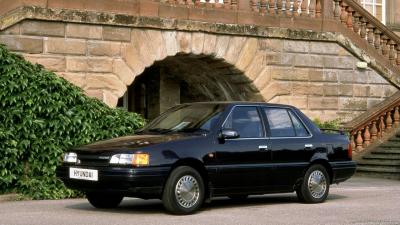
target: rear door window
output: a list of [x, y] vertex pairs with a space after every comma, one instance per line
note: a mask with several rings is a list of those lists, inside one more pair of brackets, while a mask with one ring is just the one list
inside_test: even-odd
[[287, 109], [279, 108], [272, 108], [265, 107], [264, 109], [268, 122], [271, 134], [271, 137], [306, 137], [310, 135], [308, 131], [303, 124], [299, 119], [294, 113]]
[[274, 108], [264, 108], [265, 113], [267, 118], [271, 134], [271, 137], [295, 137], [296, 133], [294, 128], [290, 117], [286, 109]]

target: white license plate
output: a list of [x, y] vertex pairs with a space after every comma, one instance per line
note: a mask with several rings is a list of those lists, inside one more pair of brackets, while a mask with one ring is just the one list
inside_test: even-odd
[[98, 171], [96, 170], [87, 169], [75, 168], [70, 168], [69, 171], [69, 177], [73, 179], [77, 179], [94, 181], [98, 181]]

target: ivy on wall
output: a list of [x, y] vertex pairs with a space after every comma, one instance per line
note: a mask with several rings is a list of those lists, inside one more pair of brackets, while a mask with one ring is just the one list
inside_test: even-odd
[[55, 168], [61, 161], [63, 152], [72, 147], [100, 140], [132, 133], [136, 129], [144, 125], [144, 119], [137, 114], [110, 108], [100, 101], [85, 96], [81, 89], [53, 73], [45, 70], [41, 65], [34, 65], [26, 61], [20, 56], [9, 52], [4, 46], [0, 44], [0, 193], [11, 192], [17, 192], [34, 199], [54, 199], [74, 196], [76, 193], [65, 188], [62, 183], [55, 176]]

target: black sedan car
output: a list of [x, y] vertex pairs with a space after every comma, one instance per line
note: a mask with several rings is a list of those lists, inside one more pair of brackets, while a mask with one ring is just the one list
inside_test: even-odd
[[102, 208], [117, 207], [124, 197], [160, 198], [168, 211], [177, 214], [189, 214], [199, 209], [204, 201], [216, 196], [227, 196], [231, 198], [245, 198], [249, 195], [272, 193], [296, 192], [299, 200], [308, 203], [319, 203], [326, 200], [330, 184], [342, 182], [350, 178], [355, 173], [356, 165], [352, 158], [352, 150], [347, 137], [342, 134], [329, 134], [322, 132], [297, 108], [285, 105], [242, 102], [216, 102], [212, 103], [197, 103], [183, 104], [170, 109], [133, 135], [111, 139], [72, 149], [64, 155], [63, 164], [57, 168], [57, 174], [67, 187], [85, 192], [88, 200], [94, 207]]

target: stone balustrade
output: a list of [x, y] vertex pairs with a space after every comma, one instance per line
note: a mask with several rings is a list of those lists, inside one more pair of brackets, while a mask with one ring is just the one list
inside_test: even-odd
[[390, 30], [375, 17], [367, 11], [355, 0], [334, 0], [334, 18], [356, 34], [358, 36], [363, 39], [371, 46], [375, 48], [378, 53], [388, 60], [389, 60], [392, 65], [400, 66], [400, 38], [395, 33]]
[[186, 5], [190, 7], [202, 8], [200, 7], [211, 8], [221, 8], [232, 9], [234, 10], [238, 8], [238, 1], [236, 0], [223, 0], [219, 1], [211, 0], [162, 0], [159, 2], [175, 5], [173, 4]]
[[310, 0], [306, 1], [288, 0], [284, 1], [280, 0], [251, 0], [250, 2], [252, 11], [260, 13], [262, 15], [268, 14], [271, 15], [296, 16], [305, 16], [314, 17], [318, 18], [321, 17], [321, 0]]
[[348, 131], [350, 135], [350, 140], [354, 150], [358, 152], [362, 151], [370, 145], [387, 137], [386, 134], [390, 133], [394, 128], [398, 128], [400, 124], [400, 92], [398, 92], [392, 96], [384, 101], [378, 104], [371, 108], [363, 114], [359, 116], [349, 123], [345, 124], [344, 129]]
[[255, 12], [261, 15], [270, 15], [297, 16], [307, 16], [315, 18], [321, 17], [322, 8], [321, 5], [321, 0], [255, 0], [193, 0], [161, 0], [162, 3], [170, 4], [187, 5], [188, 7], [203, 8], [223, 8], [233, 10], [242, 10]]

